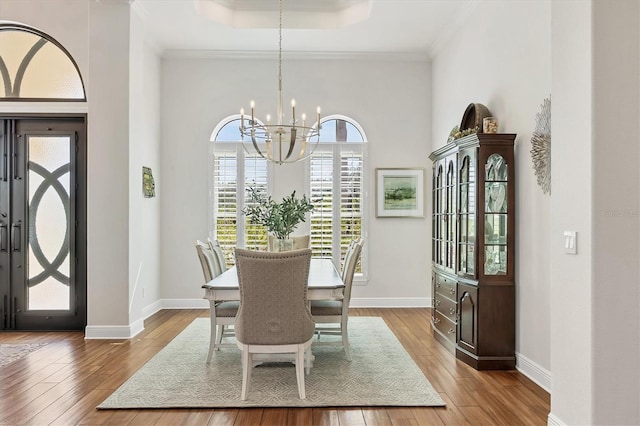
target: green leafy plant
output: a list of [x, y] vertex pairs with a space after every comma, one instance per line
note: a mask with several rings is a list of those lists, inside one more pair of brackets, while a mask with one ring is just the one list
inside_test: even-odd
[[280, 239], [287, 239], [300, 222], [304, 222], [306, 213], [311, 211], [315, 208], [304, 194], [301, 198], [296, 198], [296, 191], [293, 191], [291, 195], [284, 197], [279, 204], [270, 197], [259, 192], [254, 188], [250, 186], [249, 191], [249, 206], [241, 210], [250, 220], [250, 224], [256, 224], [265, 226], [268, 232], [273, 234]]

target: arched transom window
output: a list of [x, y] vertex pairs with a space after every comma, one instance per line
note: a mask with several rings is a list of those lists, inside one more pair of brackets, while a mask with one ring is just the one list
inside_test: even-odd
[[23, 100], [72, 101], [86, 101], [83, 82], [77, 66], [66, 49], [51, 37], [32, 28], [15, 24], [0, 23], [0, 100], [19, 101]]

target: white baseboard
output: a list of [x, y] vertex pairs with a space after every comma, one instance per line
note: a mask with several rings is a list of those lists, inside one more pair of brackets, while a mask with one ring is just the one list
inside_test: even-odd
[[430, 297], [428, 298], [423, 298], [351, 298], [349, 306], [355, 308], [404, 308], [427, 307], [431, 307], [432, 302]]
[[149, 318], [149, 317], [163, 309], [162, 302], [161, 300], [157, 300], [157, 301], [149, 305], [148, 305], [142, 309], [142, 315], [143, 319]]
[[516, 369], [533, 381], [549, 393], [551, 393], [551, 372], [545, 369], [538, 364], [516, 351]]
[[566, 426], [566, 423], [562, 422], [559, 418], [550, 413], [548, 416], [548, 421], [547, 425], [550, 426]]
[[92, 339], [128, 339], [132, 338], [144, 330], [144, 323], [143, 319], [140, 319], [127, 326], [87, 326], [85, 329], [85, 339], [89, 340]]
[[209, 301], [204, 299], [161, 299], [160, 301], [163, 309], [209, 309]]
[[[144, 317], [127, 326], [87, 326], [85, 329], [85, 339], [128, 339], [133, 337], [144, 330], [144, 320], [161, 310], [166, 309], [209, 309], [209, 302], [204, 299], [161, 299], [143, 308], [142, 313]], [[431, 298], [352, 298], [349, 306], [356, 307], [394, 308], [425, 307], [431, 307]]]
[[87, 326], [85, 329], [85, 339], [112, 339], [116, 340], [132, 338], [144, 330], [144, 320], [161, 310], [166, 309], [208, 309], [209, 305], [208, 301], [203, 299], [161, 299], [143, 308], [142, 312], [143, 318], [135, 321], [131, 324], [127, 326]]

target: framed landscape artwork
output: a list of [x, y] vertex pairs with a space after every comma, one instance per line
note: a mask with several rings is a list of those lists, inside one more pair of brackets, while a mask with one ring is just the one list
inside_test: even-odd
[[416, 217], [420, 218], [424, 217], [424, 201], [425, 185], [424, 168], [402, 168], [398, 169], [384, 168], [376, 168], [376, 217]]

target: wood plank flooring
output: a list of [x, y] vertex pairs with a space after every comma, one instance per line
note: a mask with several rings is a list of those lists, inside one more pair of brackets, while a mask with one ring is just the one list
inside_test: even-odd
[[447, 404], [445, 408], [419, 408], [409, 407], [217, 409], [117, 410], [99, 411], [94, 408], [132, 375], [197, 317], [208, 317], [208, 310], [163, 310], [146, 320], [144, 332], [132, 339], [124, 341], [106, 340], [85, 340], [81, 332], [1, 332], [0, 343], [25, 343], [48, 342], [46, 346], [9, 365], [0, 368], [0, 425], [241, 425], [467, 425], [546, 425], [550, 406], [549, 394], [517, 371], [477, 371], [460, 362], [433, 339], [429, 321], [430, 310], [425, 308], [405, 309], [352, 309], [352, 316], [379, 316], [383, 318]]

